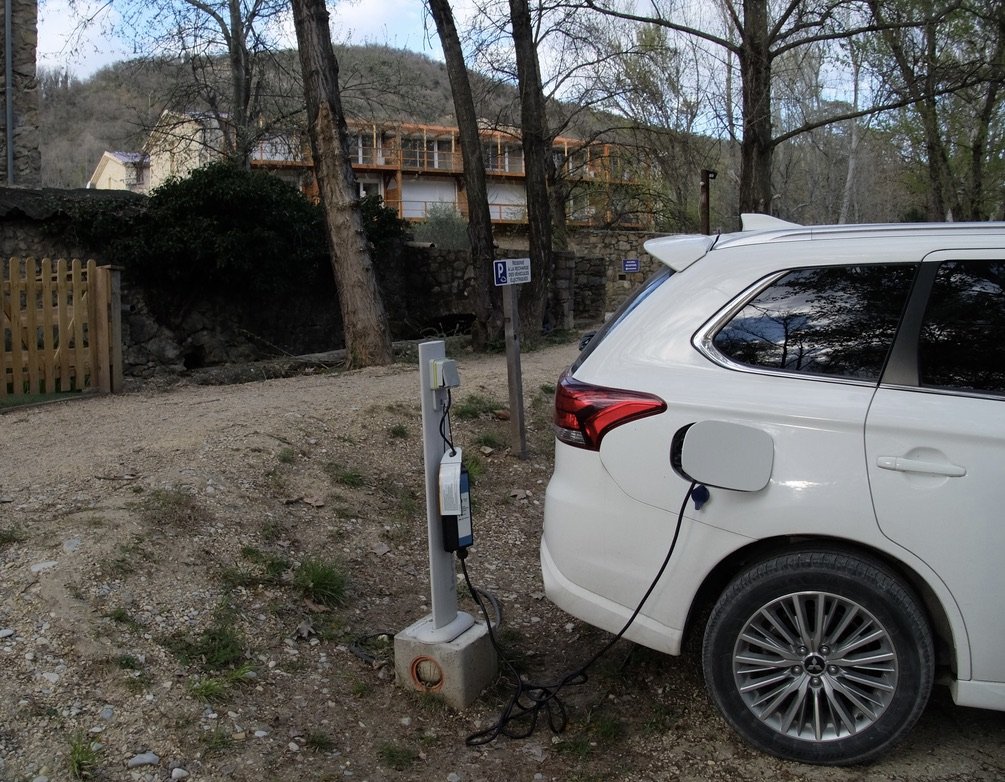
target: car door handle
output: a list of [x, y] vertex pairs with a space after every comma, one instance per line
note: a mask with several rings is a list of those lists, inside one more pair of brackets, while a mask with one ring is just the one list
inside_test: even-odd
[[880, 456], [877, 460], [878, 467], [882, 469], [905, 472], [912, 472], [953, 477], [962, 477], [966, 475], [966, 468], [952, 463], [920, 460], [890, 456]]

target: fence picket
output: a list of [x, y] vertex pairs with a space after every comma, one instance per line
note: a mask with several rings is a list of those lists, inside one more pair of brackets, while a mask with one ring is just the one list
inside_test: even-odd
[[72, 311], [70, 305], [71, 301], [68, 289], [67, 264], [65, 259], [61, 258], [57, 260], [56, 275], [58, 326], [58, 337], [56, 351], [58, 355], [59, 373], [61, 380], [61, 391], [75, 390], [71, 372], [72, 360], [70, 345], [72, 340], [71, 333]]
[[0, 396], [64, 392], [89, 388], [114, 392], [121, 388], [122, 360], [119, 270], [112, 267], [98, 267], [93, 259], [84, 264], [80, 260], [12, 258], [0, 263]]
[[24, 383], [24, 361], [22, 347], [23, 336], [22, 331], [22, 283], [21, 274], [22, 262], [18, 259], [12, 259], [10, 265], [10, 306], [11, 340], [12, 386], [13, 394], [20, 395], [25, 394]]

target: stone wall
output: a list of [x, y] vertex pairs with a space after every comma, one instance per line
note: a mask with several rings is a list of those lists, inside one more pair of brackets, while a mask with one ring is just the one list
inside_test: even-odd
[[[202, 306], [187, 314], [172, 332], [153, 317], [141, 292], [130, 287], [127, 274], [123, 280], [123, 326], [125, 374], [142, 377], [206, 365], [252, 360], [279, 350], [313, 352], [337, 347], [341, 338], [341, 324], [335, 292], [316, 301], [281, 304], [280, 310], [294, 306], [298, 312], [297, 327], [287, 318], [282, 337], [269, 333], [264, 317], [253, 329], [235, 313]], [[407, 245], [400, 252], [373, 259], [395, 340], [453, 335], [467, 330], [473, 319], [474, 272], [468, 252]], [[654, 234], [580, 230], [573, 235], [573, 251], [556, 257], [555, 328], [584, 328], [602, 322], [659, 264], [642, 251], [642, 243]], [[0, 216], [0, 257], [94, 258], [101, 264], [101, 256], [67, 242], [58, 229], [58, 215], [25, 216], [23, 209], [10, 209]], [[526, 256], [517, 243], [498, 250], [499, 258]], [[640, 272], [624, 272], [625, 259], [639, 259]]]
[[46, 233], [43, 224], [36, 220], [28, 218], [7, 217], [0, 220], [0, 258], [19, 257], [85, 259], [94, 258], [101, 264], [101, 258], [82, 247], [58, 237]]
[[[581, 229], [570, 233], [571, 245], [577, 255], [576, 280], [576, 320], [581, 323], [601, 321], [616, 310], [633, 291], [640, 285], [659, 267], [660, 263], [644, 252], [643, 245], [646, 240], [662, 235], [649, 232], [633, 231], [606, 231]], [[640, 272], [624, 272], [625, 260], [638, 260]]]
[[[22, 187], [38, 187], [40, 183], [39, 116], [39, 103], [36, 73], [37, 25], [37, 0], [12, 0], [12, 41], [5, 41], [4, 26], [0, 21], [0, 63], [6, 63], [6, 47], [11, 44], [13, 51], [13, 109], [14, 113], [13, 134], [14, 157], [13, 184]], [[7, 115], [5, 79], [0, 79], [0, 182], [8, 184], [7, 153]]]

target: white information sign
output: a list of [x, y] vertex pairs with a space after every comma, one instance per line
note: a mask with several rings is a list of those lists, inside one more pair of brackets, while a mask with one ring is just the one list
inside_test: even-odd
[[496, 286], [503, 286], [529, 283], [531, 279], [530, 258], [516, 258], [494, 261], [494, 280]]

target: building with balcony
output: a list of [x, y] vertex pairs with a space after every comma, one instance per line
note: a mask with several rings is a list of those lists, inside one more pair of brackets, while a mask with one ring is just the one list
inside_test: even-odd
[[[453, 211], [463, 216], [467, 212], [459, 131], [454, 127], [407, 123], [355, 123], [349, 125], [349, 155], [361, 196], [378, 196], [403, 219], [420, 222], [436, 210]], [[577, 139], [559, 137], [553, 147], [554, 161], [568, 192], [567, 218], [572, 224], [638, 225], [637, 216], [627, 220], [613, 213], [611, 192], [632, 190], [634, 185], [618, 146], [607, 143], [585, 143]], [[490, 213], [493, 223], [519, 225], [527, 222], [524, 157], [518, 130], [485, 127], [480, 131]], [[214, 140], [219, 131], [212, 120], [200, 115], [185, 115], [184, 121], [166, 113], [160, 126], [151, 135], [145, 150], [151, 188], [170, 176], [181, 176], [222, 154], [214, 151]], [[313, 198], [319, 197], [305, 133], [267, 136], [254, 147], [250, 159], [251, 169], [271, 172]], [[93, 187], [123, 187], [111, 178], [99, 178], [97, 169], [92, 179]]]

